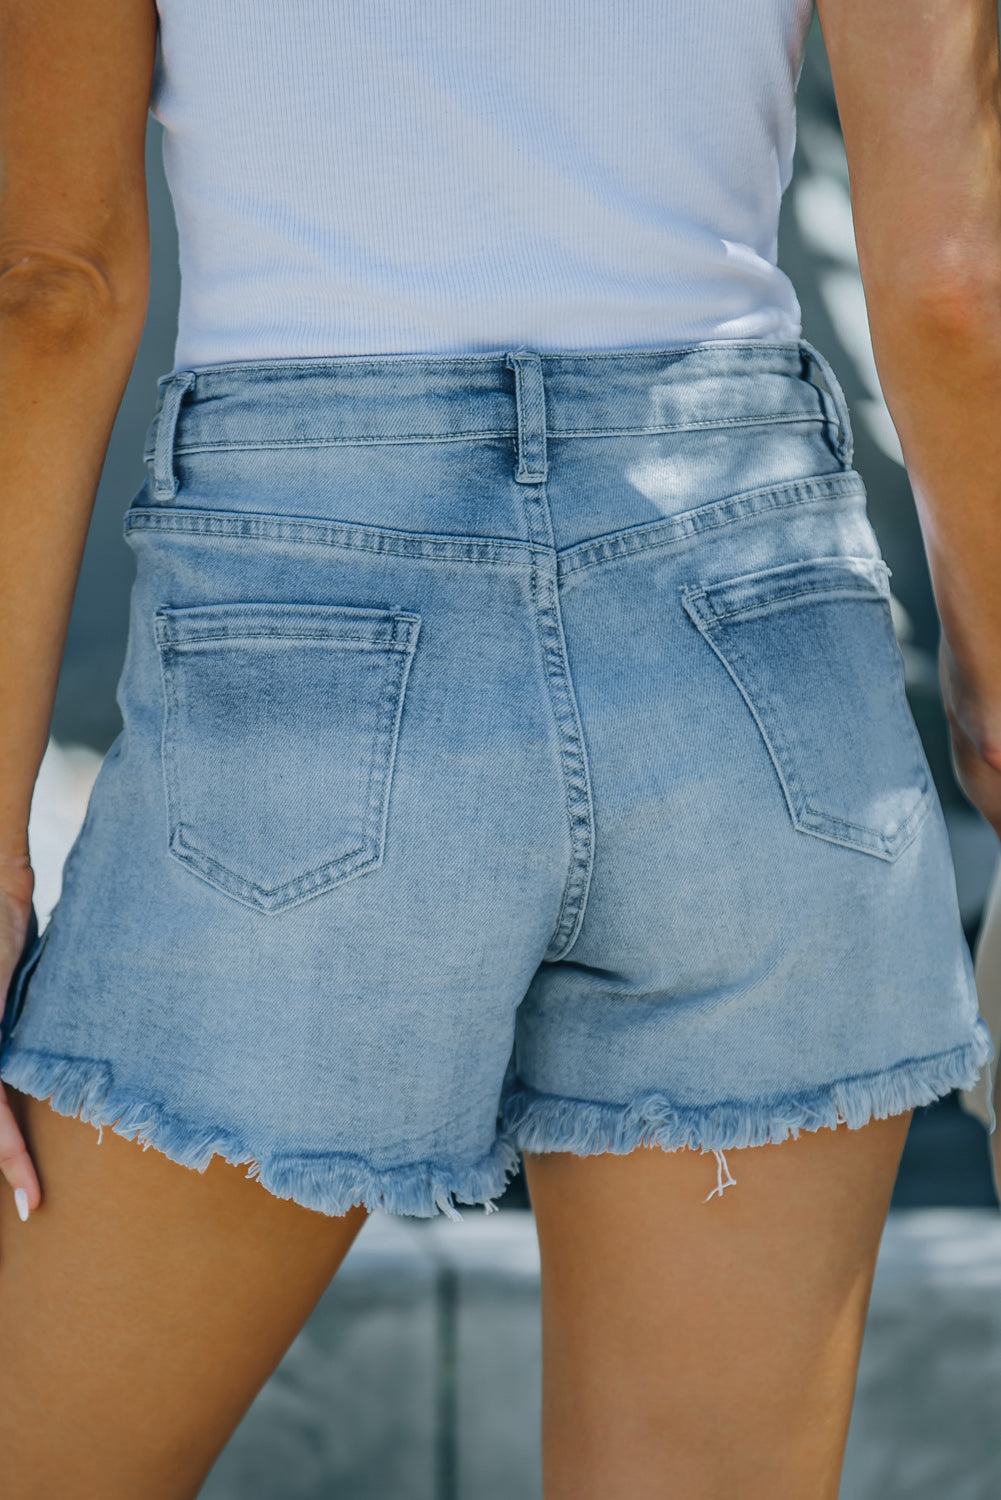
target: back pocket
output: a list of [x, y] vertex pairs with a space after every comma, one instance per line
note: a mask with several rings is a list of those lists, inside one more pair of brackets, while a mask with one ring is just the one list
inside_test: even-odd
[[728, 671], [752, 713], [779, 778], [793, 823], [798, 830], [892, 862], [909, 845], [934, 800], [934, 785], [905, 694], [903, 662], [893, 629], [887, 566], [881, 559], [834, 557], [801, 562], [682, 591], [683, 607]]
[[162, 745], [170, 852], [194, 873], [237, 900], [266, 913], [278, 912], [375, 868], [383, 860], [390, 790], [405, 690], [419, 630], [419, 615], [384, 609], [254, 602], [157, 609], [154, 623], [166, 698]]

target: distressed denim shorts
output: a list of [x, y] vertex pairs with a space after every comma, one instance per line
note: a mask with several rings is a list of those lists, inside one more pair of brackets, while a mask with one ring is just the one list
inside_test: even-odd
[[177, 371], [160, 378], [142, 483], [123, 519], [137, 567], [118, 701], [124, 726], [104, 758], [51, 921], [26, 947], [5, 1014], [0, 1076], [16, 1088], [200, 1169], [218, 1152], [278, 1195], [332, 1215], [358, 1204], [423, 1217], [498, 1196], [520, 1151], [628, 1152], [641, 1144], [702, 1149], [721, 1192], [726, 1150], [898, 1113], [973, 1082], [993, 1051], [977, 1002], [943, 816], [906, 698], [886, 566], [869, 520], [843, 390], [823, 354], [801, 340], [622, 350], [272, 359]]

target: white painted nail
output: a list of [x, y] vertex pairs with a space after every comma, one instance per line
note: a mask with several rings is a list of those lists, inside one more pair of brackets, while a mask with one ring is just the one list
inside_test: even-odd
[[22, 1189], [15, 1190], [15, 1202], [18, 1214], [22, 1222], [28, 1221], [29, 1213], [28, 1196], [26, 1190]]

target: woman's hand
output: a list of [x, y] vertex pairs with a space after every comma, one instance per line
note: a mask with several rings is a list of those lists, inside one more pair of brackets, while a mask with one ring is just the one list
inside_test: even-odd
[[989, 703], [973, 684], [969, 673], [964, 672], [943, 632], [940, 640], [939, 667], [944, 707], [950, 730], [954, 768], [961, 789], [1001, 838], [1001, 672], [997, 676], [997, 685]]
[[[0, 855], [0, 1016], [3, 1012], [11, 976], [23, 949], [28, 930], [34, 885], [34, 878], [28, 854], [7, 857]], [[0, 1082], [0, 1172], [14, 1191], [19, 1217], [26, 1219], [30, 1211], [38, 1207], [41, 1201], [40, 1185], [19, 1127]]]

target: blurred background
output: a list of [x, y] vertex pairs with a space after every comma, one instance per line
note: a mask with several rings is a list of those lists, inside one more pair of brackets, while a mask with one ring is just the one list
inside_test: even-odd
[[[963, 923], [972, 946], [999, 853], [996, 836], [959, 790], [952, 772], [936, 667], [938, 624], [914, 505], [898, 442], [877, 379], [855, 249], [847, 169], [831, 78], [819, 25], [814, 21], [799, 89], [798, 141], [793, 180], [783, 203], [779, 259], [800, 295], [804, 335], [830, 358], [848, 397], [856, 442], [854, 461], [867, 486], [870, 516], [892, 574], [895, 621], [906, 664], [908, 694], [943, 804], [951, 838]], [[143, 340], [112, 436], [79, 580], [55, 707], [51, 744], [38, 781], [31, 830], [38, 883], [36, 904], [43, 923], [57, 896], [62, 859], [76, 833], [98, 763], [121, 727], [114, 693], [124, 654], [133, 559], [121, 536], [122, 515], [144, 478], [143, 437], [154, 410], [157, 376], [172, 368], [179, 283], [176, 231], [162, 167], [160, 125], [148, 117], [147, 156], [152, 252], [152, 291]], [[893, 1199], [895, 1206], [995, 1206], [984, 1129], [951, 1098], [916, 1111]], [[516, 1178], [503, 1201], [508, 1208], [526, 1204], [523, 1184]]]

